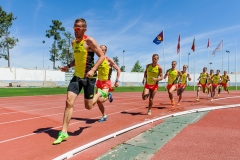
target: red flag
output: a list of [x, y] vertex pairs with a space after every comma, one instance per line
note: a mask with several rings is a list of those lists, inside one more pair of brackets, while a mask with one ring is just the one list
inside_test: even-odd
[[180, 52], [180, 34], [179, 34], [177, 47], [177, 54], [181, 53]]
[[208, 41], [207, 48], [211, 47], [210, 46], [210, 41], [208, 37]]
[[195, 50], [195, 37], [194, 37], [191, 49], [192, 49], [193, 53]]

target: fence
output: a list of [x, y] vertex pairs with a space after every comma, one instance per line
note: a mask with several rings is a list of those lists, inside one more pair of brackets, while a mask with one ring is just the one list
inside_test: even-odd
[[[73, 72], [62, 72], [59, 70], [48, 70], [32, 69], [16, 68], [0, 67], [0, 87], [2, 87], [12, 85], [14, 88], [15, 86], [28, 87], [34, 86], [41, 87], [49, 87], [62, 86], [66, 86], [70, 83], [69, 82], [73, 76]], [[134, 72], [122, 72], [119, 79], [120, 83], [118, 84], [121, 86], [142, 86], [143, 74], [144, 73]], [[240, 74], [234, 75], [236, 74], [229, 74], [230, 79], [229, 86], [235, 86], [235, 85], [239, 86], [240, 84]], [[191, 79], [193, 80], [189, 82], [190, 87], [191, 86], [197, 85], [199, 74], [190, 74]], [[112, 72], [112, 78], [111, 76], [112, 85], [115, 81], [117, 72]], [[166, 85], [167, 79], [159, 82], [159, 86], [162, 86]]]

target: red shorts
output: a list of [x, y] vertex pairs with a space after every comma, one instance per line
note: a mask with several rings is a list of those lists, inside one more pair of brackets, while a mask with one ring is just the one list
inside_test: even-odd
[[184, 84], [178, 84], [178, 89], [180, 88], [184, 88], [188, 85]]
[[176, 90], [178, 88], [178, 84], [168, 84], [167, 87], [168, 90], [170, 90], [172, 86], [176, 86]]
[[199, 87], [206, 88], [206, 84], [204, 84], [198, 83], [198, 85]]
[[226, 83], [222, 83], [220, 84], [224, 87], [227, 87], [229, 85]]
[[111, 92], [115, 90], [112, 88], [111, 81], [110, 80], [104, 81], [97, 80], [96, 84], [97, 88], [104, 89], [109, 89], [109, 92]]
[[215, 87], [219, 86], [219, 84], [212, 84], [213, 87]]
[[146, 88], [150, 90], [158, 90], [158, 84], [153, 85], [145, 84], [144, 88]]

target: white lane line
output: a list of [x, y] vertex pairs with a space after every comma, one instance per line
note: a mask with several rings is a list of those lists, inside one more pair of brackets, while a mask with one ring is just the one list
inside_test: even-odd
[[[1, 141], [0, 140], [0, 144], [3, 143], [11, 141], [18, 139], [27, 137], [41, 133], [46, 132], [53, 129], [61, 128], [63, 126], [58, 126], [56, 127], [44, 130], [38, 132], [25, 135], [9, 139]], [[84, 122], [82, 121], [78, 122], [74, 122], [69, 124], [69, 126], [72, 125], [82, 123]], [[118, 112], [114, 112], [107, 115], [112, 115], [117, 114], [123, 112], [121, 111], [116, 111]], [[136, 109], [144, 108], [146, 107], [139, 107], [137, 108], [133, 108], [125, 111], [128, 111]], [[92, 119], [101, 118], [101, 116], [99, 116], [97, 117], [90, 118]]]
[[[45, 117], [54, 116], [64, 114], [64, 112], [60, 112], [62, 113], [58, 113], [49, 115], [40, 116], [29, 118], [17, 120], [5, 122], [1, 122], [0, 125], [5, 124], [18, 122], [30, 120], [37, 119]], [[121, 105], [127, 105], [137, 103], [135, 102], [132, 102], [128, 103], [121, 103]], [[86, 111], [85, 107], [84, 109], [78, 110], [74, 110], [74, 113], [81, 111]], [[106, 108], [113, 107], [117, 105], [112, 105], [110, 106], [111, 105], [104, 107]], [[90, 109], [92, 110], [99, 109], [96, 107], [92, 108], [94, 109]]]
[[[198, 109], [194, 109], [177, 113], [173, 114], [171, 114], [161, 117], [146, 121], [135, 125], [124, 129], [111, 134], [96, 140], [79, 147], [63, 154], [53, 159], [54, 160], [63, 160], [68, 159], [72, 157], [78, 153], [97, 144], [112, 138], [116, 137], [116, 136], [124, 133], [129, 131], [147, 124], [152, 123], [159, 120], [173, 116], [175, 116], [187, 114], [195, 112], [199, 112], [202, 108]], [[219, 109], [226, 108], [226, 106], [216, 106], [215, 109]], [[235, 104], [234, 108], [235, 107], [239, 107], [240, 105], [240, 104]], [[209, 110], [215, 110], [210, 107]], [[204, 109], [206, 109], [205, 107]]]

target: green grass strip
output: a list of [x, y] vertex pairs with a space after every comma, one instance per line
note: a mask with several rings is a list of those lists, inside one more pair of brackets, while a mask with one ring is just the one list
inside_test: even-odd
[[[61, 94], [65, 94], [67, 93], [67, 89], [66, 87], [62, 87], [44, 88], [39, 88], [35, 87], [29, 88], [20, 88], [22, 87], [16, 88], [12, 88], [8, 87], [10, 88], [0, 88], [0, 97], [6, 97], [21, 96], [25, 96], [44, 95], [52, 95]], [[131, 86], [129, 87], [120, 87], [114, 88], [114, 92], [142, 92], [143, 90], [143, 86]], [[185, 90], [188, 91], [193, 91], [195, 87], [191, 86], [187, 86]], [[165, 91], [165, 87], [161, 86], [160, 86], [158, 90], [159, 91]], [[235, 87], [230, 85], [229, 90], [235, 90]], [[83, 92], [82, 90], [81, 95]]]

